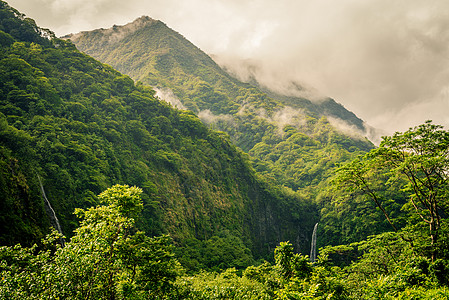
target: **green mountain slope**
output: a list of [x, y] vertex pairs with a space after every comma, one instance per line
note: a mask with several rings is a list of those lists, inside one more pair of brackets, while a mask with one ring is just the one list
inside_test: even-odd
[[[67, 36], [81, 50], [129, 75], [135, 80], [154, 86], [158, 96], [178, 106], [192, 110], [210, 127], [227, 132], [232, 142], [249, 154], [255, 169], [273, 184], [280, 184], [300, 193], [303, 198], [318, 206], [320, 213], [318, 245], [323, 246], [358, 241], [370, 235], [389, 230], [382, 217], [371, 203], [354, 195], [348, 199], [342, 199], [342, 195], [329, 188], [337, 166], [347, 162], [374, 147], [361, 133], [368, 131], [361, 119], [330, 98], [315, 101], [295, 96], [302, 87], [292, 82], [287, 92], [282, 93], [270, 90], [256, 81], [254, 76], [250, 76], [247, 83], [240, 81], [221, 68], [208, 56], [178, 33], [169, 28], [162, 22], [146, 17], [142, 17], [127, 25], [90, 31]], [[360, 223], [361, 213], [365, 222]]]
[[154, 97], [154, 91], [140, 84], [134, 84], [132, 79], [78, 51], [72, 43], [54, 38], [51, 32], [41, 29], [32, 21], [10, 7], [4, 2], [0, 2], [0, 230], [0, 244], [31, 244], [47, 232], [51, 222], [47, 214], [39, 183], [41, 178], [44, 191], [62, 226], [64, 233], [69, 236], [77, 221], [72, 214], [75, 207], [89, 207], [97, 202], [96, 195], [111, 185], [118, 183], [136, 185], [143, 189], [144, 217], [138, 221], [140, 227], [151, 235], [169, 233], [180, 246], [192, 243], [216, 246], [220, 241], [237, 240], [234, 244], [250, 248], [255, 255], [267, 254], [281, 240], [291, 240], [300, 251], [307, 252], [312, 228], [317, 219], [317, 208], [303, 200], [296, 194], [263, 181], [252, 168], [246, 155], [237, 149], [225, 134], [208, 129], [192, 112], [178, 110]]
[[[374, 146], [362, 136], [337, 129], [338, 123], [359, 131], [364, 129], [363, 121], [330, 98], [317, 103], [303, 98], [287, 96], [242, 82], [231, 76], [222, 69], [207, 55], [180, 35], [169, 28], [163, 23], [147, 17], [142, 17], [127, 25], [91, 31], [67, 36], [82, 51], [108, 64], [129, 75], [135, 80], [143, 82], [163, 91], [169, 89], [181, 104], [196, 113], [202, 120], [213, 128], [229, 133], [233, 142], [252, 156], [257, 170], [277, 182], [294, 190], [300, 190], [311, 198], [315, 198], [326, 180], [332, 175], [336, 164], [352, 158], [358, 154], [370, 149]], [[170, 101], [171, 97], [161, 96]]]

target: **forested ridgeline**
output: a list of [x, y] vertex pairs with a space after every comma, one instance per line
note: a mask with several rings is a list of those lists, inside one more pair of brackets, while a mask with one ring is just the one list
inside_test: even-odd
[[257, 86], [242, 82], [228, 74], [206, 54], [179, 34], [168, 27], [162, 22], [146, 17], [141, 17], [132, 23], [122, 26], [115, 26], [109, 29], [99, 29], [66, 36], [82, 51], [128, 75], [135, 80], [148, 84], [161, 91], [160, 96], [168, 101], [178, 100], [180, 104], [197, 114], [204, 122], [215, 128], [229, 133], [232, 141], [256, 160], [256, 169], [265, 174], [271, 175], [279, 182], [294, 190], [315, 187], [329, 175], [329, 168], [337, 162], [346, 161], [354, 152], [367, 151], [374, 146], [360, 135], [351, 135], [337, 129], [330, 120], [338, 119], [349, 127], [363, 131], [364, 127], [363, 121], [347, 110], [341, 105], [329, 98], [314, 102], [304, 98], [290, 97], [262, 89]]
[[[213, 128], [225, 131], [229, 134], [232, 142], [248, 153], [256, 171], [274, 184], [279, 184], [300, 193], [301, 197], [318, 206], [322, 212], [319, 228], [322, 236], [317, 242], [320, 246], [358, 241], [372, 234], [383, 232], [390, 227], [372, 203], [365, 203], [356, 195], [337, 207], [334, 202], [341, 202], [341, 194], [330, 189], [330, 178], [334, 175], [339, 164], [346, 163], [374, 147], [361, 133], [366, 130], [364, 122], [330, 98], [316, 101], [272, 91], [252, 80], [250, 84], [239, 81], [216, 64], [212, 58], [162, 22], [148, 17], [142, 17], [129, 24], [70, 35], [63, 37], [71, 40], [80, 50], [125, 73], [135, 80], [151, 85], [158, 91], [158, 96], [180, 107], [189, 109], [198, 115], [203, 122]], [[302, 89], [297, 84], [295, 89]]]

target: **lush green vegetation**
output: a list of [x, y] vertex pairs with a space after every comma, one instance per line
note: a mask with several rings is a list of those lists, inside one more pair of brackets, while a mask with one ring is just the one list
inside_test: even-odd
[[[402, 204], [400, 218], [418, 231], [423, 232], [427, 231], [427, 239], [431, 243], [425, 243], [425, 249], [421, 249], [433, 260], [447, 256], [447, 229], [445, 219], [447, 217], [449, 188], [448, 184], [449, 164], [449, 132], [444, 130], [442, 126], [434, 125], [429, 121], [424, 124], [409, 130], [404, 133], [397, 133], [390, 137], [385, 137], [378, 148], [342, 167], [336, 180], [339, 185], [358, 190], [369, 196], [394, 230], [398, 232], [397, 222], [391, 214], [391, 203]], [[406, 195], [405, 201], [398, 201], [398, 196], [391, 193], [387, 199], [385, 193], [379, 193], [379, 182], [386, 186], [392, 186], [401, 191]], [[413, 247], [418, 247], [416, 237], [408, 239]], [[385, 191], [385, 186], [380, 189]]]
[[[143, 17], [128, 25], [96, 30], [68, 36], [80, 50], [114, 67], [135, 79], [159, 89], [171, 89], [185, 107], [198, 114], [202, 121], [212, 128], [228, 132], [232, 142], [248, 153], [257, 172], [265, 177], [268, 182], [282, 185], [294, 191], [298, 191], [303, 199], [318, 206], [326, 217], [319, 222], [323, 241], [330, 241], [334, 244], [357, 241], [373, 234], [382, 232], [389, 227], [384, 224], [382, 215], [378, 214], [374, 205], [365, 205], [364, 210], [370, 217], [371, 224], [361, 228], [352, 221], [343, 228], [337, 228], [333, 219], [340, 212], [332, 203], [335, 193], [329, 190], [329, 180], [335, 172], [338, 165], [351, 160], [371, 149], [373, 145], [361, 136], [350, 135], [336, 128], [331, 121], [335, 119], [343, 120], [355, 130], [364, 130], [364, 122], [330, 98], [315, 102], [302, 98], [287, 96], [242, 82], [231, 76], [218, 66], [212, 59], [184, 38], [161, 22]], [[350, 215], [347, 219], [360, 218], [359, 210], [347, 207], [345, 213]]]
[[[242, 112], [233, 116], [236, 123], [213, 123], [228, 129], [235, 140], [249, 147], [251, 158], [233, 145], [228, 135], [208, 129], [192, 112], [177, 109], [155, 98], [153, 90], [81, 53], [69, 42], [55, 38], [50, 31], [42, 29], [4, 2], [0, 4], [0, 299], [420, 299], [449, 299], [449, 230], [447, 225], [449, 157], [449, 132], [430, 122], [383, 139], [379, 147], [366, 152], [372, 145], [337, 132], [325, 116], [309, 114], [300, 126], [288, 124], [280, 127], [271, 121], [290, 99], [275, 100], [262, 93]], [[319, 258], [312, 264], [307, 256], [313, 225], [319, 221]], [[48, 229], [54, 222], [52, 215], [53, 207], [67, 237]], [[205, 106], [216, 91], [207, 90], [208, 83], [203, 88]], [[220, 108], [230, 115], [233, 104], [240, 102], [232, 100]], [[252, 134], [250, 138], [243, 138], [245, 131]], [[266, 115], [260, 114], [265, 105]]]
[[86, 208], [98, 203], [97, 194], [116, 183], [135, 185], [142, 188], [143, 214], [136, 222], [150, 235], [170, 234], [178, 246], [184, 248], [193, 242], [201, 253], [208, 253], [211, 249], [220, 248], [220, 243], [232, 241], [236, 254], [245, 252], [246, 258], [236, 258], [229, 262], [227, 257], [217, 258], [179, 250], [179, 255], [183, 260], [195, 259], [205, 266], [217, 265], [243, 267], [262, 255], [268, 255], [280, 240], [295, 240], [297, 249], [308, 249], [310, 233], [318, 217], [316, 207], [289, 190], [274, 186], [264, 180], [254, 172], [246, 155], [232, 145], [226, 134], [210, 130], [191, 112], [178, 110], [154, 97], [154, 91], [88, 56], [77, 51], [72, 43], [52, 37], [5, 3], [1, 2], [0, 34], [2, 38], [0, 48], [0, 195], [0, 238], [1, 244], [12, 245], [18, 242], [28, 246], [40, 240], [48, 231], [50, 223], [39, 185], [40, 177], [45, 192], [67, 236], [79, 225], [72, 213], [75, 208]]
[[[446, 259], [432, 259], [419, 253], [407, 239], [417, 232], [412, 228], [395, 233], [385, 233], [354, 244], [322, 248], [319, 259], [314, 263], [310, 263], [308, 257], [294, 253], [292, 243], [282, 242], [274, 251], [274, 263], [265, 262], [239, 270], [232, 268], [219, 272], [203, 271], [188, 275], [174, 256], [173, 249], [167, 236], [149, 238], [135, 227], [135, 217], [141, 212], [143, 204], [140, 198], [142, 189], [117, 184], [99, 195], [100, 205], [86, 209], [77, 209], [76, 214], [82, 220], [70, 241], [66, 242], [65, 247], [60, 247], [58, 234], [54, 232], [44, 239], [41, 247], [24, 248], [20, 246], [0, 247], [1, 273], [0, 296], [4, 299], [52, 299], [56, 298], [73, 299], [449, 299], [449, 265]], [[331, 257], [347, 257], [338, 267]]]
[[143, 207], [143, 203], [140, 198], [141, 188], [115, 185], [98, 196], [102, 204], [88, 209], [76, 209], [76, 215], [81, 218], [81, 222], [70, 241], [62, 248], [58, 243], [58, 235], [55, 231], [45, 239], [41, 248], [33, 247], [24, 249], [20, 246], [0, 248], [2, 279], [0, 293], [2, 299], [157, 299], [169, 294], [178, 273], [179, 266], [173, 256], [172, 247], [167, 236], [152, 238], [146, 237], [143, 232], [136, 230], [134, 217], [139, 214]]

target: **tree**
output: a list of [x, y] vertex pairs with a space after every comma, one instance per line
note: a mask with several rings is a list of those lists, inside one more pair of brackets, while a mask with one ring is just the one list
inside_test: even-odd
[[7, 299], [164, 299], [170, 294], [179, 271], [179, 264], [174, 258], [173, 250], [168, 236], [149, 238], [135, 228], [133, 218], [142, 210], [142, 203], [140, 199], [141, 189], [124, 185], [115, 185], [98, 196], [103, 205], [85, 209], [77, 209], [76, 213], [82, 220], [73, 237], [64, 248], [57, 245], [58, 235], [56, 231], [41, 243], [46, 246], [39, 250], [36, 245], [31, 248], [23, 248], [19, 245], [12, 247], [0, 247], [0, 276], [2, 280], [0, 287], [0, 298]]
[[281, 242], [279, 246], [275, 249], [274, 253], [276, 265], [282, 278], [288, 280], [293, 277], [302, 279], [308, 277], [312, 271], [311, 263], [309, 261], [308, 257], [298, 254], [293, 252], [293, 245], [289, 242]]
[[379, 178], [386, 178], [385, 185], [394, 182], [402, 182], [402, 190], [408, 193], [408, 202], [404, 205], [404, 209], [410, 208], [414, 215], [427, 224], [430, 241], [431, 256], [433, 261], [437, 256], [439, 236], [444, 218], [447, 214], [449, 189], [448, 185], [449, 167], [449, 132], [444, 130], [441, 125], [434, 125], [430, 120], [403, 133], [396, 133], [390, 137], [384, 137], [379, 147], [372, 150], [364, 156], [342, 167], [338, 171], [337, 184], [359, 190], [370, 196], [396, 231], [398, 231], [385, 206], [387, 200], [381, 197], [374, 186]]

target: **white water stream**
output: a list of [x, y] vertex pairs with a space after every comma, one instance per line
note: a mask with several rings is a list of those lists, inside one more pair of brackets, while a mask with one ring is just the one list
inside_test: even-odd
[[315, 262], [316, 258], [316, 243], [317, 229], [318, 223], [316, 223], [313, 230], [312, 236], [311, 247], [310, 256], [310, 260], [311, 262]]
[[[41, 180], [39, 175], [37, 175], [40, 186], [40, 187], [43, 199], [44, 198], [48, 213], [53, 227], [62, 235], [63, 235], [63, 233], [58, 219], [55, 212], [50, 203], [47, 197]], [[61, 238], [60, 240], [63, 247], [65, 246], [65, 242], [64, 238]]]

